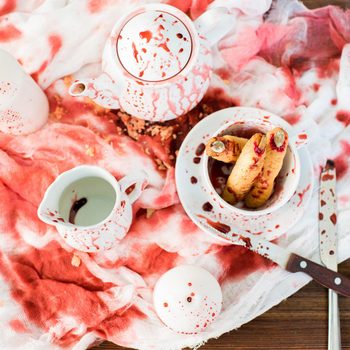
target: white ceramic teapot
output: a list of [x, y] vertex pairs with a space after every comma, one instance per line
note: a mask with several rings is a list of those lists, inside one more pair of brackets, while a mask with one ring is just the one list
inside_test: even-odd
[[133, 116], [152, 121], [164, 121], [172, 119], [184, 114], [196, 106], [202, 98], [208, 87], [212, 69], [211, 47], [215, 44], [232, 29], [235, 17], [229, 14], [226, 8], [219, 7], [208, 10], [193, 22], [186, 14], [174, 7], [163, 4], [148, 4], [125, 16], [116, 23], [105, 46], [102, 62], [102, 74], [95, 79], [84, 79], [76, 81], [72, 84], [69, 91], [72, 96], [88, 96], [98, 104], [104, 107], [112, 109], [122, 109]]

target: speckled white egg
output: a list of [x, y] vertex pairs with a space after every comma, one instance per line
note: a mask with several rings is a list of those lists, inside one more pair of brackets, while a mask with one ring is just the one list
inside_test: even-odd
[[215, 319], [219, 315], [222, 305], [222, 293], [220, 285], [214, 277], [207, 271], [200, 267], [196, 266], [182, 265], [174, 268], [165, 273], [158, 281], [154, 289], [153, 298], [155, 309], [159, 317], [166, 326], [176, 332], [184, 334], [194, 334], [205, 330]]

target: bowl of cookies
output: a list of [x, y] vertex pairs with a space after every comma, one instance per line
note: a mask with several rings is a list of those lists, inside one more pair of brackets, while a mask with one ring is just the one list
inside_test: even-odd
[[206, 143], [205, 152], [203, 156], [202, 169], [205, 185], [222, 207], [240, 214], [252, 216], [269, 214], [282, 207], [294, 194], [300, 178], [300, 162], [297, 148], [292, 136], [293, 132], [292, 127], [282, 119], [276, 116], [259, 117], [249, 116], [226, 123], [217, 130]]

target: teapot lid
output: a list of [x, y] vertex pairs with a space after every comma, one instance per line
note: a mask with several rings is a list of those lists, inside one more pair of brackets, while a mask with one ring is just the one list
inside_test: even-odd
[[175, 16], [165, 11], [153, 10], [148, 10], [132, 17], [122, 28], [118, 37], [116, 47], [119, 60], [125, 70], [136, 78], [140, 80], [152, 82], [167, 80], [175, 76], [183, 70], [189, 61], [192, 53], [192, 39], [189, 31], [183, 22]]

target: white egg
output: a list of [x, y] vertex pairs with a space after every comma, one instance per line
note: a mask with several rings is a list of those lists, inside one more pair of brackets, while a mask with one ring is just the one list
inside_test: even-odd
[[204, 330], [212, 323], [219, 314], [222, 306], [222, 293], [220, 285], [214, 277], [207, 271], [200, 267], [196, 266], [182, 265], [174, 268], [166, 272], [157, 282], [154, 289], [153, 298], [155, 309], [159, 317], [166, 326], [176, 332], [186, 334], [194, 334]]

